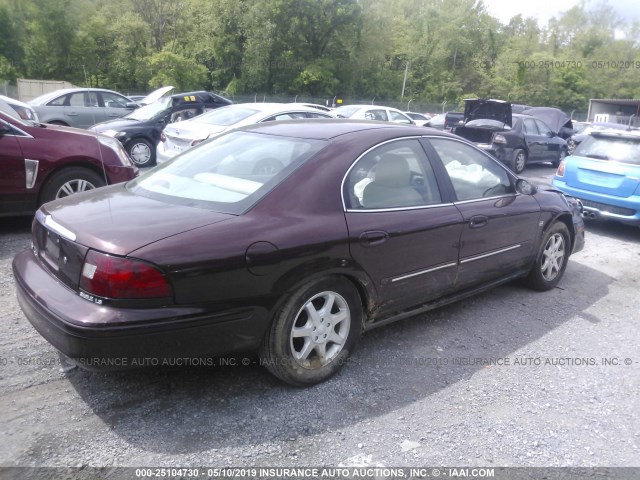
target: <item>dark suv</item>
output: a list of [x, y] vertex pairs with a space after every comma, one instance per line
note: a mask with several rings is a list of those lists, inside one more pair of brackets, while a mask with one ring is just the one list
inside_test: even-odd
[[154, 164], [156, 156], [156, 147], [160, 139], [161, 132], [167, 124], [190, 118], [209, 110], [232, 104], [230, 100], [210, 92], [202, 91], [197, 91], [165, 96], [150, 104], [144, 106], [121, 118], [94, 125], [91, 130], [116, 138], [122, 143], [136, 165], [140, 167], [146, 167]]
[[43, 124], [27, 120], [21, 120], [0, 110], [0, 187], [0, 216], [31, 214], [43, 203], [66, 196], [106, 185], [130, 180], [138, 174], [138, 170], [131, 162], [121, 145], [112, 138], [79, 129]]

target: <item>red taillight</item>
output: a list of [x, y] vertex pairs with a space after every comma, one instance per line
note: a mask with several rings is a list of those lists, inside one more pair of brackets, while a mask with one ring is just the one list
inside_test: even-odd
[[503, 134], [494, 133], [492, 140], [492, 143], [505, 144], [507, 143], [507, 141]]
[[142, 261], [100, 253], [90, 249], [84, 262], [80, 283], [82, 289], [97, 296], [120, 299], [151, 298], [167, 297], [171, 296], [171, 290], [167, 281], [161, 272], [152, 266]]
[[161, 132], [160, 139], [163, 143], [164, 142], [166, 141], [166, 136], [164, 132], [165, 131]]
[[561, 177], [563, 177], [565, 172], [565, 162], [563, 161], [561, 161], [558, 167], [556, 172], [556, 176]]

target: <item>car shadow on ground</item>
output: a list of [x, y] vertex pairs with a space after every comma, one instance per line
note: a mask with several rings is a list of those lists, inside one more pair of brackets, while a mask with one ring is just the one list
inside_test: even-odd
[[5, 260], [12, 257], [16, 254], [29, 246], [31, 238], [31, 224], [34, 217], [26, 216], [20, 217], [6, 217], [0, 218], [0, 260]]
[[627, 242], [640, 243], [640, 228], [637, 226], [633, 226], [620, 223], [614, 221], [600, 220], [589, 220], [585, 222], [586, 232], [587, 236], [591, 233]]
[[484, 368], [498, 368], [463, 360], [480, 358], [486, 361], [522, 354], [517, 352], [570, 320], [577, 322], [599, 321], [585, 311], [608, 293], [611, 277], [575, 262], [570, 263], [560, 287], [545, 293], [532, 292], [515, 282], [453, 305], [369, 332], [363, 338], [343, 371], [325, 383], [304, 389], [290, 387], [279, 382], [258, 365], [208, 368], [156, 369], [114, 373], [93, 373], [75, 369], [67, 373], [67, 378], [90, 409], [115, 433], [125, 441], [147, 451], [171, 454], [189, 454], [214, 449], [291, 440], [319, 434], [390, 413], [435, 394], [451, 385], [469, 378]]

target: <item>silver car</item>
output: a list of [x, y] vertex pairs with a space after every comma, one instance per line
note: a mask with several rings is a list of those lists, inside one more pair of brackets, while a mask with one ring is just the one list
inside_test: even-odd
[[259, 103], [246, 103], [226, 106], [183, 121], [168, 124], [162, 132], [161, 140], [156, 149], [156, 162], [159, 164], [163, 163], [203, 141], [228, 130], [242, 126], [271, 121], [276, 121], [311, 118], [335, 118], [331, 113], [321, 111], [315, 108], [297, 104]]
[[372, 120], [406, 124], [416, 124], [408, 115], [394, 108], [384, 106], [370, 105], [350, 105], [336, 108], [331, 112], [339, 118], [346, 118]]
[[41, 122], [80, 128], [87, 128], [97, 123], [121, 117], [139, 107], [137, 103], [125, 96], [113, 91], [94, 88], [73, 88], [71, 89], [64, 89], [42, 95], [28, 102], [34, 108]]

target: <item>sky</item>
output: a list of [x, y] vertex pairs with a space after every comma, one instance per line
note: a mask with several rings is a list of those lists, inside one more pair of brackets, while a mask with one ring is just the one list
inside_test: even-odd
[[[579, 0], [541, 0], [522, 2], [511, 0], [482, 0], [490, 14], [498, 18], [502, 23], [507, 24], [512, 17], [520, 13], [525, 17], [533, 17], [537, 19], [540, 26], [545, 26], [549, 19], [556, 16], [568, 10], [579, 3]], [[640, 21], [640, 0], [609, 0], [607, 2], [616, 13], [621, 17]], [[589, 0], [588, 4], [594, 5], [600, 3], [599, 1]]]

